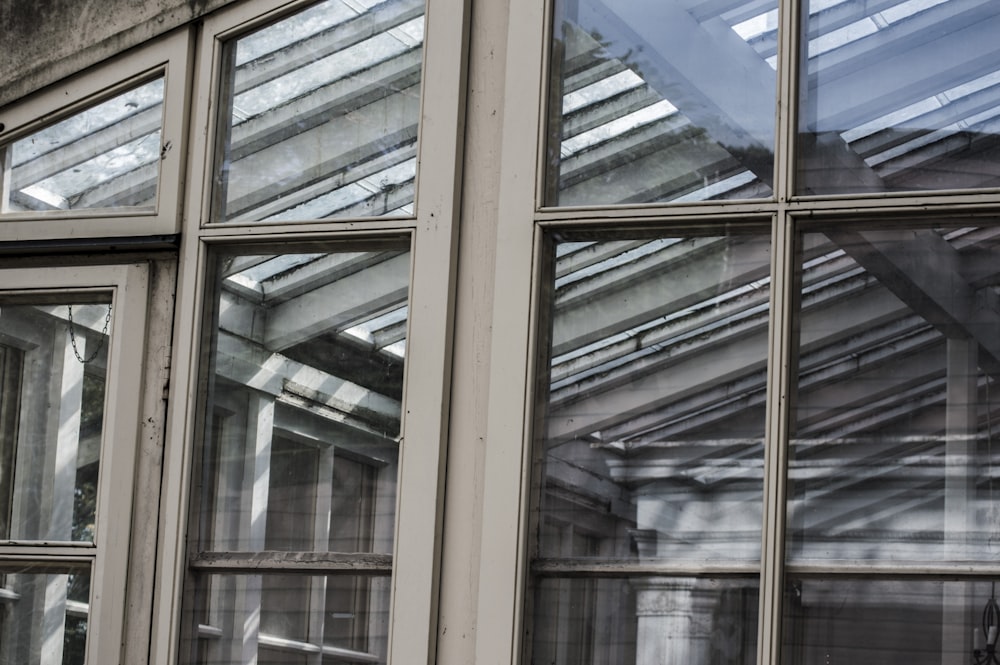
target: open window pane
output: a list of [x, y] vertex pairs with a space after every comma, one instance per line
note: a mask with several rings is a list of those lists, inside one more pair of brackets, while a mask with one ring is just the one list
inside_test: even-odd
[[1000, 277], [997, 228], [958, 227], [873, 229], [871, 223], [863, 227], [837, 227], [804, 234], [798, 372], [789, 473], [789, 555], [792, 561], [939, 562], [995, 562], [997, 530], [996, 492], [1000, 447], [994, 439], [999, 424], [1000, 316], [995, 305]]
[[86, 301], [68, 304], [66, 298], [52, 298], [49, 302], [28, 304], [23, 300], [0, 301], [0, 540], [95, 542], [97, 493], [104, 409], [109, 330], [111, 322], [110, 293], [106, 299], [88, 294]]
[[9, 191], [1, 205], [4, 212], [134, 208], [153, 209], [156, 200], [161, 152], [161, 132], [163, 116], [164, 79], [158, 78], [114, 97], [42, 130], [13, 142], [7, 148], [10, 152], [10, 169], [3, 177], [9, 180]]
[[837, 0], [807, 0], [802, 3], [808, 14], [806, 38], [808, 59], [801, 68], [800, 156], [798, 162], [799, 194], [832, 194], [1000, 187], [1000, 144], [997, 140], [1000, 109], [1000, 6], [992, 0], [903, 0], [872, 2]]
[[771, 195], [775, 128], [774, 100], [777, 39], [777, 0], [748, 3], [713, 3], [678, 0], [558, 0], [555, 5], [550, 82], [546, 205], [591, 205], [767, 197]]
[[390, 585], [389, 576], [269, 574], [260, 575], [218, 574], [199, 576], [195, 586], [197, 608], [190, 619], [197, 625], [192, 647], [195, 662], [219, 665], [242, 665], [248, 662], [281, 664], [326, 665], [349, 663], [385, 663], [387, 649]]
[[58, 568], [12, 564], [0, 565], [0, 665], [83, 665], [85, 661], [90, 595], [90, 571], [87, 565], [63, 565]]
[[217, 167], [217, 221], [281, 221], [413, 214], [424, 21], [424, 0], [327, 0], [227, 45]]

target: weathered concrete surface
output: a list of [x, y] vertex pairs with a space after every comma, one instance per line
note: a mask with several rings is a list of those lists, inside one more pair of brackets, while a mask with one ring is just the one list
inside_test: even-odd
[[235, 0], [0, 0], [0, 102], [1, 106], [179, 26]]

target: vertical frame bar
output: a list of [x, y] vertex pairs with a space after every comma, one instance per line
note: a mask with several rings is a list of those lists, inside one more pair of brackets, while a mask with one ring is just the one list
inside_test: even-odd
[[790, 386], [794, 374], [792, 313], [793, 305], [797, 298], [793, 267], [797, 255], [794, 222], [785, 212], [775, 216], [772, 231], [772, 281], [767, 370], [767, 406], [765, 432], [765, 460], [764, 493], [758, 635], [758, 665], [777, 665], [780, 658], [782, 616], [785, 522], [785, 507], [789, 418], [791, 397]]
[[445, 467], [448, 432], [454, 311], [466, 92], [465, 87], [470, 11], [470, 1], [426, 0], [425, 30], [416, 191], [417, 228], [414, 233], [404, 404], [404, 439], [401, 451], [389, 639], [389, 664], [435, 663]]

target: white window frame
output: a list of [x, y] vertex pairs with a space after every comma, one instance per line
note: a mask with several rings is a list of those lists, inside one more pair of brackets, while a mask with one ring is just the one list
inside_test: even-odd
[[123, 639], [126, 621], [126, 576], [120, 573], [128, 567], [129, 559], [135, 473], [143, 392], [145, 340], [147, 326], [148, 268], [144, 263], [123, 265], [22, 269], [0, 269], [1, 293], [22, 296], [100, 292], [113, 291], [113, 322], [109, 337], [109, 352], [98, 487], [96, 541], [92, 544], [29, 542], [7, 542], [0, 546], [0, 563], [11, 564], [81, 563], [91, 566], [91, 596], [87, 635], [87, 661], [93, 663], [124, 663]]
[[[795, 61], [799, 40], [795, 28], [801, 24], [799, 0], [780, 0], [774, 193], [768, 200], [565, 207], [543, 206], [545, 168], [549, 33], [553, 1], [509, 0], [497, 234], [490, 363], [478, 596], [476, 665], [512, 665], [528, 662], [524, 642], [530, 529], [533, 396], [538, 320], [546, 314], [538, 311], [542, 236], [549, 229], [623, 226], [668, 228], [672, 223], [710, 227], [728, 219], [770, 222], [772, 246], [771, 318], [769, 325], [765, 469], [757, 656], [759, 665], [777, 665], [780, 657], [784, 574], [785, 486], [790, 394], [796, 381], [791, 371], [795, 351], [792, 321], [796, 285], [791, 277], [796, 261], [796, 236], [805, 228], [804, 221], [895, 217], [902, 223], [936, 214], [970, 215], [1000, 215], [1000, 194], [996, 189], [827, 196], [796, 196], [794, 160], [782, 157], [793, 155], [798, 132], [795, 101], [799, 97]], [[909, 573], [943, 576], [969, 572], [966, 566], [907, 568]], [[978, 568], [977, 574], [1000, 574], [1000, 567], [994, 565]]]
[[396, 665], [435, 661], [443, 490], [450, 382], [458, 215], [469, 3], [426, 0], [415, 216], [407, 218], [355, 218], [284, 223], [220, 224], [211, 222], [212, 173], [219, 72], [223, 42], [313, 3], [296, 0], [278, 4], [265, 0], [247, 0], [206, 17], [200, 31], [194, 72], [188, 168], [189, 191], [186, 199], [174, 334], [173, 390], [167, 416], [167, 440], [186, 443], [168, 448], [165, 457], [160, 519], [160, 550], [156, 586], [161, 591], [154, 608], [150, 663], [166, 665], [178, 662], [183, 588], [187, 560], [186, 533], [198, 385], [203, 302], [206, 283], [206, 254], [214, 244], [254, 241], [317, 240], [369, 238], [406, 233], [411, 237], [411, 270], [403, 421], [393, 560], [388, 662]]
[[[180, 230], [180, 210], [189, 84], [189, 55], [188, 30], [182, 29], [156, 40], [121, 58], [95, 67], [80, 75], [53, 85], [36, 94], [0, 109], [0, 166], [7, 163], [3, 146], [29, 135], [139, 84], [162, 75], [164, 79], [164, 100], [162, 108], [161, 155], [156, 204], [152, 210], [141, 210], [124, 207], [120, 209], [88, 209], [35, 212], [0, 212], [0, 241], [50, 241], [61, 238], [88, 239], [173, 235]], [[6, 187], [2, 172], [0, 186]]]

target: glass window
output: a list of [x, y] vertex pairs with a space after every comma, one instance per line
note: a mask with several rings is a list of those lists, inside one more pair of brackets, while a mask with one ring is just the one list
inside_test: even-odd
[[0, 458], [5, 462], [0, 473], [0, 540], [94, 543], [95, 539], [96, 509], [107, 365], [108, 337], [112, 308], [110, 294], [68, 304], [29, 304], [14, 300], [0, 303], [0, 341], [0, 395]]
[[87, 564], [34, 565], [14, 564], [0, 562], [0, 665], [84, 665], [86, 656], [87, 631], [89, 619], [91, 570]]
[[[912, 663], [918, 665], [936, 665], [943, 662], [991, 664], [985, 653], [986, 636], [979, 627], [983, 603], [991, 597], [992, 583], [984, 581], [896, 580], [833, 576], [793, 576], [788, 580], [784, 611], [786, 626], [782, 663], [822, 664], [840, 662], [864, 665], [891, 663]], [[974, 642], [980, 650], [973, 658]]]
[[424, 0], [349, 1], [329, 0], [229, 43], [225, 51], [216, 180], [216, 222], [309, 220], [413, 214], [424, 22]]
[[997, 91], [1000, 80], [1000, 47], [994, 37], [1000, 27], [1000, 9], [995, 2], [955, 2], [928, 0], [864, 3], [841, 0], [805, 0], [802, 4], [806, 18], [806, 62], [800, 67], [801, 107], [799, 118], [798, 194], [837, 194], [1000, 187], [997, 171], [997, 119], [1000, 113]]
[[1000, 368], [1000, 319], [995, 308], [998, 257], [995, 228], [949, 226], [876, 228], [872, 223], [860, 226], [840, 225], [803, 233], [802, 280], [798, 372], [789, 476], [789, 556], [791, 561], [922, 562], [984, 562], [994, 559], [992, 513], [994, 476], [993, 435], [993, 405], [1000, 396], [995, 374]]
[[226, 249], [215, 252], [210, 315], [205, 328], [212, 345], [203, 385], [205, 430], [195, 507], [196, 531], [189, 583], [193, 600], [186, 610], [192, 662], [243, 663], [256, 656], [271, 662], [302, 662], [307, 654], [323, 654], [325, 662], [386, 662], [395, 514], [410, 267], [409, 238], [359, 243], [315, 243], [290, 246], [275, 255], [275, 246]]
[[90, 584], [93, 550], [75, 564], [45, 562], [53, 544], [75, 542], [93, 547], [97, 541], [99, 471], [108, 363], [108, 345], [112, 308], [109, 294], [90, 294], [86, 296], [41, 298], [8, 296], [0, 298], [0, 541], [17, 546], [14, 553], [33, 561], [29, 563], [0, 562], [0, 664], [84, 664], [91, 599]]
[[797, 373], [788, 477], [788, 510], [785, 663], [824, 663], [835, 657], [855, 663], [896, 662], [969, 662], [974, 648], [985, 648], [990, 623], [981, 611], [995, 595], [989, 582], [963, 578], [956, 572], [949, 581], [894, 576], [891, 568], [965, 564], [965, 571], [995, 561], [994, 430], [1000, 325], [995, 306], [997, 277], [996, 228], [948, 224], [883, 226], [840, 224], [803, 231]]
[[[555, 234], [550, 245], [550, 276], [547, 285], [547, 351], [542, 366], [547, 387], [540, 402], [537, 481], [534, 516], [537, 523], [531, 568], [535, 589], [531, 631], [535, 663], [710, 662], [753, 663], [756, 652], [756, 605], [761, 538], [764, 416], [769, 305], [770, 237], [753, 229], [736, 228], [719, 235], [610, 236], [589, 234]], [[708, 572], [728, 572], [727, 579], [703, 579]], [[723, 634], [728, 643], [711, 644]]]
[[545, 205], [631, 204], [657, 202], [770, 197], [774, 165], [777, 26], [777, 0], [749, 3], [687, 2], [680, 0], [557, 0], [555, 6], [550, 78]]
[[141, 360], [144, 350], [147, 269], [142, 265], [0, 270], [0, 488], [0, 664], [65, 665], [119, 661], [125, 616], [126, 577], [111, 572], [128, 566], [132, 515], [132, 498], [141, 397]]
[[7, 148], [10, 152], [10, 171], [4, 174], [2, 212], [11, 212], [137, 208], [152, 210], [156, 204], [161, 156], [161, 134], [163, 118], [164, 81], [162, 76], [113, 97], [48, 127], [15, 141]]

